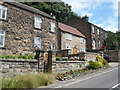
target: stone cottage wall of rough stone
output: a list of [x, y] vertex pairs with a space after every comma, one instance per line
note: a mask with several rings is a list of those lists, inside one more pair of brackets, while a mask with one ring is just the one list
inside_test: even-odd
[[[1, 21], [0, 22], [2, 22], [2, 30], [6, 31], [5, 32], [5, 47], [2, 48], [2, 52], [1, 50], [0, 53], [5, 54], [25, 54], [29, 52], [30, 53], [32, 53], [34, 50], [34, 37], [41, 37], [42, 41], [42, 49], [46, 50], [48, 49], [49, 51], [50, 47], [50, 44], [51, 42], [56, 44], [56, 33], [51, 33], [50, 30], [50, 22], [52, 21], [56, 23], [56, 21], [52, 19], [50, 19], [41, 15], [36, 14], [32, 12], [22, 9], [18, 7], [16, 7], [7, 3], [2, 4], [5, 5], [7, 8], [7, 20], [3, 21]], [[34, 18], [35, 16], [40, 17], [42, 20], [41, 29], [35, 29], [34, 26]]]
[[2, 77], [10, 77], [14, 76], [18, 75], [16, 76], [28, 73], [35, 73], [33, 74], [38, 73], [38, 61], [36, 60], [31, 60], [17, 59], [0, 59], [0, 73], [2, 73]]

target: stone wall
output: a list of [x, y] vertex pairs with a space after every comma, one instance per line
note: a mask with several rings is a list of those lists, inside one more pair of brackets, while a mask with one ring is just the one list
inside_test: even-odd
[[83, 58], [87, 60], [88, 61], [92, 61], [90, 60], [95, 61], [96, 60], [96, 56], [98, 53], [87, 52], [83, 52], [83, 53], [74, 54], [68, 55], [69, 58], [74, 57], [72, 58], [76, 57], [80, 59], [81, 58]]
[[104, 51], [104, 54], [107, 54], [111, 56], [112, 61], [120, 61], [120, 50], [111, 50], [107, 51]]
[[[3, 5], [7, 7], [7, 20], [6, 20], [1, 21], [0, 19], [0, 24], [2, 24], [2, 28], [1, 26], [0, 29], [4, 30], [5, 32], [5, 45], [2, 49], [1, 47], [2, 51], [0, 51], [0, 54], [25, 54], [29, 52], [29, 53], [33, 53], [34, 49], [34, 37], [40, 37], [41, 39], [41, 48], [44, 50], [49, 50], [51, 42], [54, 43], [55, 43], [55, 47], [56, 45], [56, 33], [54, 33], [50, 32], [50, 22], [57, 22], [53, 19], [51, 19], [39, 14], [26, 10], [26, 8], [21, 8], [8, 3], [3, 3]], [[42, 29], [38, 29], [34, 28], [34, 17], [40, 17], [42, 19], [41, 28]], [[27, 8], [29, 8], [28, 5]]]
[[80, 69], [88, 65], [88, 62], [82, 61], [55, 61], [54, 63], [53, 61], [52, 70], [52, 71], [54, 74], [66, 72], [71, 70], [75, 70]]
[[10, 77], [18, 75], [21, 75], [27, 73], [38, 73], [38, 61], [34, 59], [35, 60], [31, 60], [17, 59], [0, 59], [0, 73], [2, 73], [2, 77]]

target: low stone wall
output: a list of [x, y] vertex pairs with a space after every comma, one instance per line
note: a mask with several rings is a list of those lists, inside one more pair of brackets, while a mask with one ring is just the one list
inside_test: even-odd
[[27, 73], [37, 73], [38, 71], [38, 61], [37, 60], [33, 60], [19, 59], [0, 59], [0, 73], [3, 73], [1, 74], [3, 78], [4, 77], [9, 77], [17, 75], [21, 75]]
[[68, 58], [74, 57], [72, 58], [76, 57], [80, 58], [84, 58], [88, 61], [92, 61], [90, 60], [95, 61], [96, 59], [96, 57], [98, 53], [88, 52], [81, 52], [83, 53], [73, 54], [69, 55]]
[[104, 51], [104, 54], [107, 54], [111, 56], [112, 61], [120, 61], [120, 50], [111, 50], [107, 51]]
[[88, 62], [84, 61], [54, 61], [52, 67], [52, 71], [54, 74], [66, 72], [71, 70], [75, 70], [80, 69], [88, 65]]
[[83, 53], [86, 60], [90, 61], [93, 60], [91, 61], [96, 61], [96, 57], [98, 53], [86, 52], [87, 53]]

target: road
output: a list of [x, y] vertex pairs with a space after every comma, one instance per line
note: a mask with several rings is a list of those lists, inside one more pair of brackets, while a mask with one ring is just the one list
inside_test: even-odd
[[[115, 68], [112, 68], [104, 70], [94, 73], [80, 77], [75, 78], [70, 80], [64, 81], [60, 81], [55, 84], [45, 87], [42, 88], [56, 89], [56, 90], [60, 88], [79, 88], [79, 90], [84, 90], [84, 89], [87, 90], [85, 89], [89, 90], [93, 90], [93, 87], [95, 90], [99, 90], [100, 87], [101, 88], [103, 88], [104, 89], [100, 89], [100, 90], [120, 90], [118, 89], [114, 89], [120, 87], [120, 83], [118, 82], [119, 80], [118, 76], [119, 76], [118, 72], [120, 71], [120, 66], [118, 70], [118, 67], [113, 67]], [[80, 89], [81, 87], [82, 89]], [[87, 89], [88, 88], [90, 89]]]

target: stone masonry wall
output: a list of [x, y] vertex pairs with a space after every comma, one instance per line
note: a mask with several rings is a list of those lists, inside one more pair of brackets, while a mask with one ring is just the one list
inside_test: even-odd
[[27, 73], [38, 73], [38, 61], [36, 60], [31, 60], [17, 59], [0, 59], [0, 73], [3, 73], [1, 74], [3, 78], [4, 77], [10, 77], [18, 75], [21, 75]]
[[75, 70], [80, 69], [86, 66], [87, 64], [88, 66], [88, 62], [82, 61], [55, 61], [54, 63], [53, 61], [52, 71], [54, 74], [67, 72], [71, 70]]
[[[34, 49], [34, 37], [41, 37], [42, 41], [41, 42], [42, 46], [41, 44], [43, 50], [49, 50], [50, 48], [50, 44], [51, 42], [56, 44], [56, 33], [54, 33], [50, 32], [50, 23], [51, 21], [56, 23], [56, 21], [52, 19], [50, 19], [41, 15], [39, 15], [35, 13], [20, 8], [7, 3], [3, 3], [7, 8], [7, 20], [3, 21], [0, 21], [2, 24], [2, 30], [6, 31], [5, 32], [5, 47], [1, 48], [0, 49], [2, 49], [2, 51], [0, 51], [0, 53], [5, 54], [20, 54], [33, 53]], [[38, 29], [34, 28], [34, 18], [35, 16], [40, 17], [42, 20], [41, 29]]]

